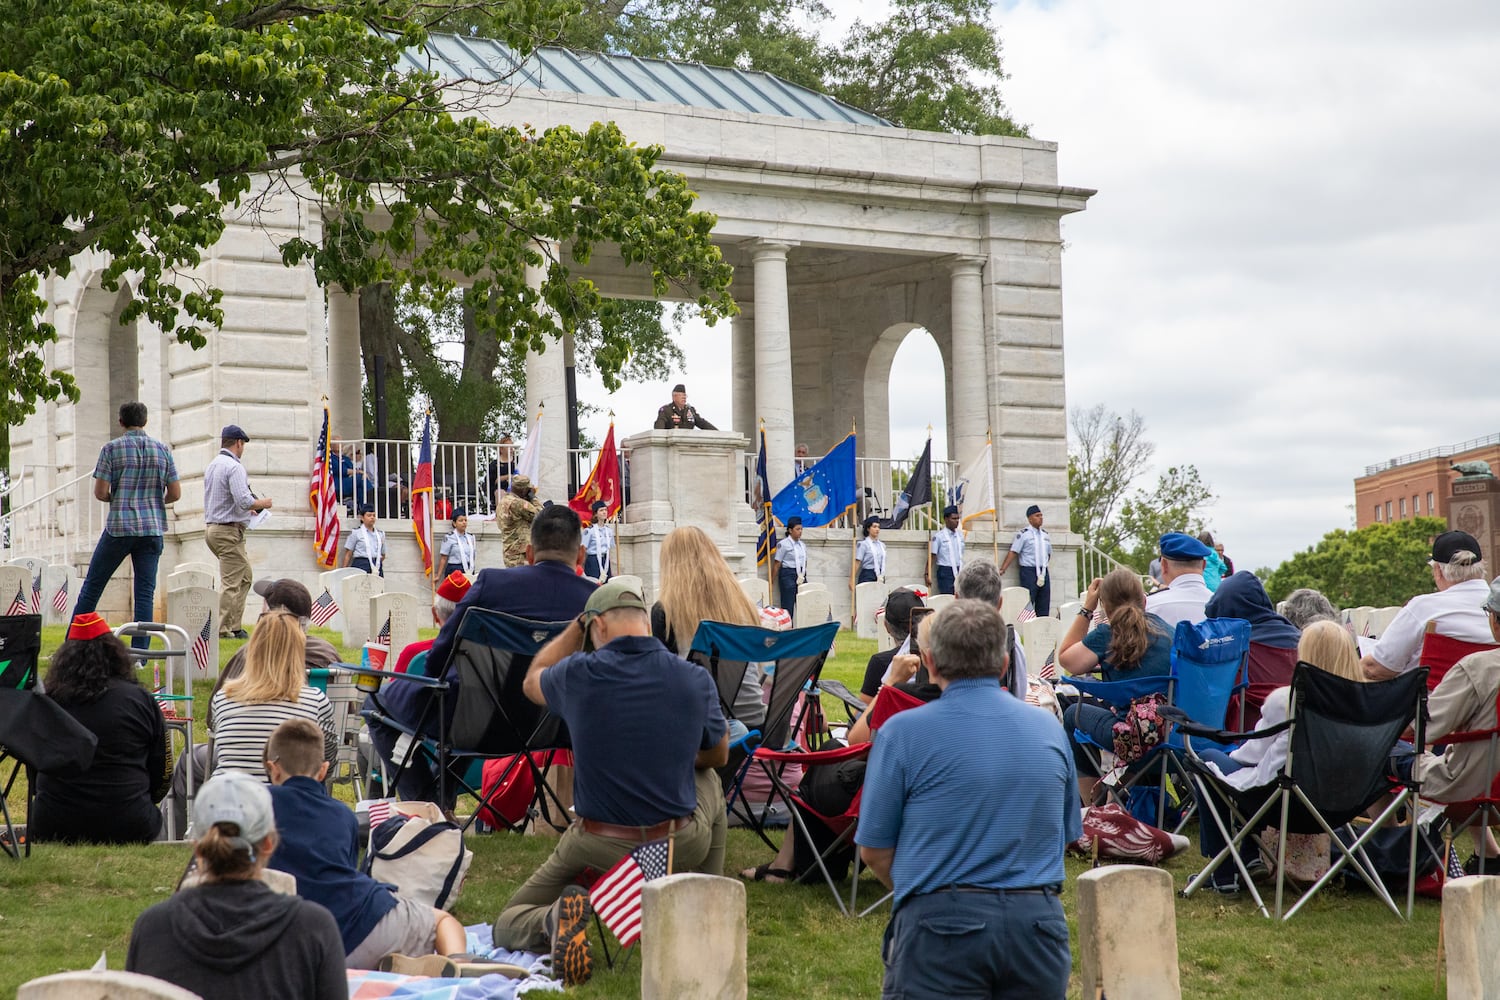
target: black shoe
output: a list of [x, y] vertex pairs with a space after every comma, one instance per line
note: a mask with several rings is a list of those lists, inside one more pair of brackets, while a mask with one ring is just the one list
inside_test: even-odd
[[231, 639], [248, 640], [249, 634], [245, 629], [238, 629], [231, 632], [221, 634], [220, 639]]
[[1246, 868], [1252, 881], [1259, 884], [1271, 881], [1274, 877], [1273, 873], [1263, 859], [1258, 856], [1245, 862]]
[[592, 955], [587, 933], [592, 910], [588, 893], [582, 886], [568, 886], [553, 908], [550, 931], [552, 967], [552, 973], [567, 986], [577, 985], [587, 981], [592, 975]]

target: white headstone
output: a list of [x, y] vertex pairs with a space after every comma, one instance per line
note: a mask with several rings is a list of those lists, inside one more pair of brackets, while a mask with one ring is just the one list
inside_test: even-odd
[[738, 583], [748, 599], [758, 608], [769, 605], [769, 586], [767, 581], [756, 577], [738, 578]]
[[747, 997], [747, 931], [745, 886], [740, 880], [700, 874], [676, 874], [646, 882], [641, 889], [641, 1000], [676, 1000], [690, 997], [696, 1000], [742, 1000]]
[[204, 1000], [199, 995], [168, 982], [137, 973], [111, 970], [65, 972], [34, 979], [19, 986], [17, 1000]]
[[1368, 635], [1373, 638], [1379, 638], [1402, 608], [1394, 606], [1375, 609], [1370, 612], [1366, 626]]
[[[28, 574], [26, 586], [26, 597], [29, 604], [30, 613], [44, 614], [47, 609], [44, 604], [45, 592], [45, 582], [39, 579], [48, 565], [43, 558], [34, 557], [20, 557], [9, 560], [7, 565], [24, 569]], [[5, 599], [7, 609], [15, 593], [12, 589]]]
[[1065, 626], [1071, 623], [1073, 617], [1084, 607], [1082, 601], [1070, 601], [1061, 605], [1057, 612], [1060, 620]]
[[1062, 622], [1049, 616], [1033, 618], [1021, 623], [1017, 628], [1018, 639], [1023, 645], [1027, 664], [1036, 664], [1035, 669], [1039, 671], [1049, 655], [1055, 652], [1063, 631]]
[[803, 585], [798, 591], [793, 627], [798, 628], [820, 625], [830, 620], [831, 612], [831, 602], [826, 588], [817, 588], [810, 591]]
[[0, 615], [8, 615], [17, 603], [17, 596], [21, 606], [15, 613], [22, 614], [31, 613], [33, 574], [26, 566], [7, 564], [0, 567]]
[[1164, 869], [1132, 865], [1109, 865], [1082, 873], [1076, 880], [1079, 940], [1076, 944], [1082, 997], [1104, 996], [1112, 1000], [1181, 1000], [1172, 875]]
[[[43, 572], [43, 624], [65, 624], [70, 621], [71, 609], [77, 598], [81, 582], [70, 567], [59, 565], [48, 565]], [[58, 611], [56, 605], [61, 591], [62, 610]]]
[[393, 667], [401, 651], [411, 643], [417, 641], [419, 625], [432, 622], [430, 601], [416, 595], [397, 592], [387, 592], [371, 597], [369, 603], [369, 617], [371, 624], [370, 640], [375, 640], [388, 620], [390, 625], [389, 647], [388, 662]]
[[1446, 941], [1447, 997], [1451, 1000], [1483, 1000], [1500, 995], [1500, 877], [1467, 876], [1447, 881], [1442, 890], [1442, 923]]
[[176, 564], [173, 568], [173, 573], [184, 572], [194, 572], [206, 573], [212, 576], [217, 580], [219, 570], [217, 564], [198, 561], [189, 561]]
[[883, 626], [877, 621], [876, 612], [882, 607], [888, 592], [888, 584], [877, 581], [857, 584], [854, 591], [854, 623], [856, 634], [859, 638], [876, 639], [880, 632], [884, 631]]
[[1017, 617], [1027, 606], [1030, 602], [1030, 591], [1024, 587], [1007, 587], [1002, 590], [1001, 614], [1007, 624], [1015, 625]]
[[1348, 610], [1349, 620], [1356, 636], [1367, 636], [1371, 634], [1368, 629], [1371, 617], [1375, 609], [1369, 606], [1361, 606]]
[[311, 593], [315, 602], [324, 590], [328, 591], [340, 609], [324, 626], [335, 631], [344, 631], [346, 622], [342, 608], [343, 595], [341, 581], [349, 576], [362, 573], [361, 570], [348, 567], [328, 571], [318, 574], [318, 589]]
[[939, 612], [954, 603], [956, 599], [952, 594], [934, 594], [925, 599], [925, 606]]
[[[219, 672], [219, 603], [217, 593], [210, 587], [194, 586], [168, 590], [166, 598], [166, 621], [183, 629], [187, 634], [188, 649], [186, 659], [179, 662], [179, 670], [185, 668], [192, 679], [217, 679]], [[154, 648], [161, 648], [160, 642], [153, 642]]]
[[344, 620], [342, 632], [344, 647], [359, 648], [373, 637], [371, 626], [371, 598], [384, 592], [384, 581], [379, 575], [357, 572], [342, 578], [339, 582], [342, 592], [339, 598]]
[[[197, 569], [190, 569], [186, 570], [178, 568], [167, 577], [167, 591], [189, 588], [206, 588], [210, 590], [217, 590], [218, 578], [217, 573], [210, 573]], [[251, 600], [256, 599], [253, 594]]]

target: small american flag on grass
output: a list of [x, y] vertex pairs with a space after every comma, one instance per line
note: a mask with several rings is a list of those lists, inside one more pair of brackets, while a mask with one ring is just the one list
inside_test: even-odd
[[210, 640], [212, 620], [212, 612], [210, 611], [205, 618], [204, 624], [192, 643], [191, 652], [194, 662], [200, 672], [206, 672], [208, 667], [210, 652]]
[[595, 884], [590, 893], [590, 902], [602, 923], [612, 931], [622, 946], [629, 947], [640, 939], [642, 888], [645, 882], [668, 875], [669, 842], [664, 839], [641, 844], [618, 862]]
[[324, 627], [340, 610], [339, 606], [332, 596], [329, 590], [325, 588], [324, 592], [314, 601], [311, 607], [311, 621], [315, 626]]
[[69, 578], [64, 575], [61, 585], [55, 593], [53, 598], [52, 605], [54, 611], [59, 614], [65, 613], [67, 609], [69, 592]]
[[377, 642], [388, 643], [390, 640], [392, 632], [392, 623], [391, 616], [388, 615], [377, 636]]
[[28, 600], [24, 588], [18, 582], [18, 589], [6, 613], [7, 616], [21, 615], [27, 613], [28, 609]]
[[41, 614], [42, 610], [42, 582], [41, 573], [39, 572], [33, 577], [31, 597], [31, 613], [36, 614]]

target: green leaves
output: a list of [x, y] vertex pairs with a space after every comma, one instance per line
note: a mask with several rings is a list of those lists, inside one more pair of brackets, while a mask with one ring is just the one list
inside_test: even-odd
[[[170, 336], [198, 347], [223, 321], [220, 292], [180, 279], [224, 233], [224, 216], [257, 191], [297, 184], [321, 202], [323, 236], [283, 235], [280, 258], [289, 266], [310, 260], [319, 281], [354, 289], [389, 280], [419, 301], [442, 303], [460, 277], [476, 291], [475, 328], [527, 351], [609, 315], [595, 287], [572, 272], [601, 246], [617, 246], [626, 261], [649, 272], [653, 286], [700, 299], [710, 319], [730, 313], [729, 270], [707, 238], [714, 219], [697, 211], [682, 178], [654, 168], [660, 150], [635, 147], [612, 125], [545, 131], [451, 117], [440, 81], [402, 68], [402, 51], [425, 40], [434, 7], [405, 0], [338, 0], [320, 7], [240, 0], [76, 0], [65, 5], [17, 0], [0, 8], [0, 24], [8, 43], [0, 59], [0, 316], [10, 362], [0, 396], [0, 416], [20, 420], [41, 400], [78, 393], [70, 378], [46, 370], [40, 349], [54, 333], [42, 323], [37, 279], [87, 249], [109, 255], [101, 283], [112, 291], [130, 274], [135, 295], [122, 320], [145, 314]], [[508, 43], [525, 49], [555, 31], [579, 9], [573, 0], [494, 0], [465, 6], [488, 17]], [[616, 339], [611, 320], [602, 325], [600, 370], [613, 379], [630, 356], [628, 339]], [[525, 285], [528, 262], [546, 271], [538, 293]]]
[[1265, 587], [1273, 602], [1283, 600], [1291, 591], [1305, 587], [1319, 590], [1337, 607], [1385, 607], [1401, 605], [1415, 595], [1433, 591], [1432, 576], [1427, 563], [1433, 537], [1448, 528], [1442, 518], [1415, 518], [1393, 522], [1373, 524], [1355, 531], [1339, 530], [1328, 533], [1317, 545], [1293, 556], [1263, 578]]

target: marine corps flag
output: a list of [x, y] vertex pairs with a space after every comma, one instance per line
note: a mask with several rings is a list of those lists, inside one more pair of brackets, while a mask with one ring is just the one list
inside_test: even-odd
[[430, 411], [426, 416], [417, 466], [410, 490], [410, 513], [412, 525], [421, 556], [425, 575], [431, 577], [433, 570], [432, 539], [433, 535], [432, 512], [433, 477], [431, 439], [431, 416]]
[[592, 521], [592, 503], [603, 500], [608, 506], [605, 517], [612, 517], [620, 511], [622, 494], [619, 455], [616, 447], [614, 426], [612, 422], [593, 469], [577, 495], [569, 501], [569, 506], [586, 522]]
[[804, 527], [818, 527], [830, 523], [856, 505], [858, 498], [856, 483], [856, 436], [852, 433], [815, 464], [801, 473], [775, 496], [772, 502], [773, 514], [783, 525], [791, 516], [801, 516]]

